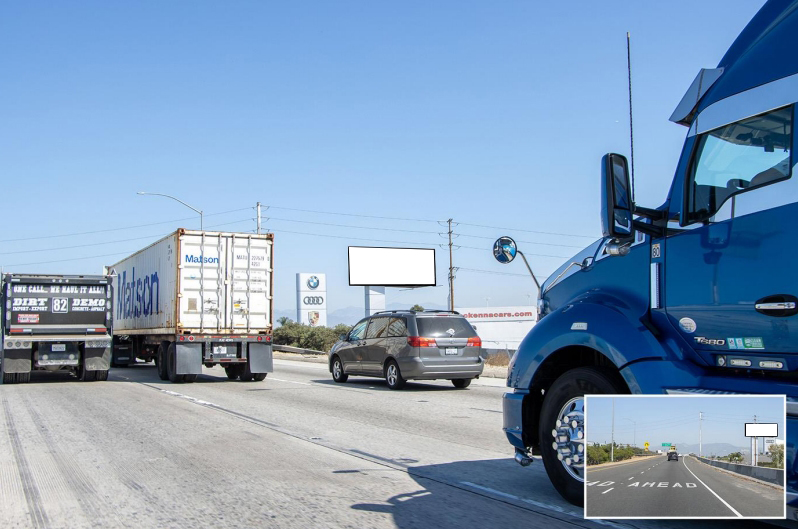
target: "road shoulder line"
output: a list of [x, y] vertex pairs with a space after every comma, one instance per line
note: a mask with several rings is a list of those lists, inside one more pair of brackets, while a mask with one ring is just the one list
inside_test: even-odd
[[738, 517], [742, 518], [744, 516], [736, 510], [727, 502], [722, 498], [714, 491], [692, 472], [686, 464], [686, 458], [682, 458], [683, 464], [686, 469], [708, 490], [726, 506]]

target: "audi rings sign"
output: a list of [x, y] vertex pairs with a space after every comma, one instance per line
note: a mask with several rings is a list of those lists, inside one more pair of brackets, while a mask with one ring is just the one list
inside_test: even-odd
[[327, 326], [327, 306], [326, 275], [321, 273], [297, 273], [297, 316], [296, 321], [300, 323], [312, 326]]

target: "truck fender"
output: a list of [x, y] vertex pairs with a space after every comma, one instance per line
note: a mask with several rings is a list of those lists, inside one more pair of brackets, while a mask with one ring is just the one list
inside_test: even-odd
[[508, 385], [519, 389], [531, 388], [539, 367], [554, 354], [570, 347], [586, 348], [599, 353], [618, 370], [631, 363], [646, 359], [655, 360], [665, 358], [668, 354], [653, 335], [650, 329], [626, 310], [620, 310], [603, 299], [601, 304], [585, 300], [568, 305], [548, 315], [536, 324], [520, 345], [516, 362], [510, 374]]

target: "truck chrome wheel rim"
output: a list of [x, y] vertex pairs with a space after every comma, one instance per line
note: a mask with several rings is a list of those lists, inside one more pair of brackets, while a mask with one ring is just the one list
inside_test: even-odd
[[394, 365], [390, 365], [388, 368], [387, 373], [387, 380], [390, 385], [395, 385], [397, 380], [397, 369]]
[[559, 413], [552, 432], [553, 439], [552, 448], [557, 452], [557, 456], [570, 476], [579, 481], [584, 481], [584, 460], [586, 456], [584, 442], [584, 397], [576, 397], [566, 402]]
[[334, 362], [333, 367], [333, 374], [336, 379], [340, 378], [341, 372], [341, 366], [340, 362], [337, 358]]

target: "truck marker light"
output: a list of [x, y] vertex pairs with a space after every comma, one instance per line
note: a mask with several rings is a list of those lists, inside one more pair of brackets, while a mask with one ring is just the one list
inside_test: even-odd
[[731, 358], [729, 362], [731, 366], [740, 367], [750, 367], [751, 365], [751, 361], [746, 359], [735, 358]]
[[760, 361], [759, 363], [759, 367], [764, 368], [777, 369], [781, 369], [783, 368], [783, 364], [782, 362], [774, 361]]

